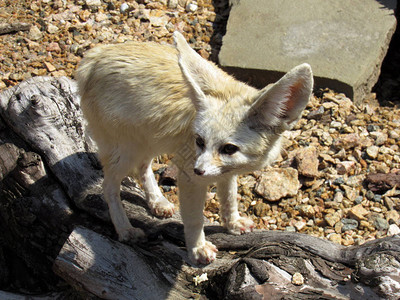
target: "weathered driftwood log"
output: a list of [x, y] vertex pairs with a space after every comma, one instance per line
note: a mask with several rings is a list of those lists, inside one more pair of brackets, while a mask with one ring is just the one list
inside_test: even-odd
[[65, 298], [72, 299], [71, 293], [60, 278], [68, 282], [82, 298], [130, 299], [195, 298], [200, 294], [209, 299], [323, 299], [400, 299], [400, 236], [395, 236], [373, 241], [360, 246], [346, 248], [308, 235], [283, 232], [258, 232], [241, 236], [232, 236], [222, 231], [221, 227], [213, 225], [206, 228], [207, 237], [220, 249], [217, 261], [203, 268], [189, 265], [184, 247], [182, 222], [177, 214], [169, 219], [159, 219], [151, 216], [143, 201], [143, 194], [129, 178], [124, 181], [121, 192], [124, 204], [132, 223], [147, 232], [148, 242], [140, 245], [126, 245], [118, 243], [109, 219], [107, 207], [101, 195], [102, 174], [92, 143], [84, 138], [84, 127], [75, 83], [67, 78], [38, 77], [27, 81], [0, 94], [0, 289], [7, 290], [4, 294], [15, 290], [41, 294], [52, 292], [59, 299]]

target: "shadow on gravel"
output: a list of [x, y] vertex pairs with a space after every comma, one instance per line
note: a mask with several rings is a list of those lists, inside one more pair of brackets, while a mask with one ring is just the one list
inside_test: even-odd
[[376, 93], [377, 100], [379, 101], [380, 105], [387, 106], [400, 106], [400, 0], [398, 0], [395, 15], [397, 19], [397, 27], [395, 32], [393, 36], [386, 56], [383, 62], [381, 69], [381, 73], [377, 83], [374, 87], [372, 91]]
[[222, 45], [222, 39], [226, 32], [226, 28], [230, 10], [229, 0], [213, 0], [212, 3], [216, 16], [215, 20], [213, 24], [213, 29], [214, 31], [210, 43], [212, 50], [210, 60], [218, 64], [218, 55]]

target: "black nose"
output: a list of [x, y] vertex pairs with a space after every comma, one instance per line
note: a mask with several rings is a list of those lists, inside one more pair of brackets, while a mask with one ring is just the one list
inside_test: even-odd
[[201, 169], [194, 168], [194, 172], [195, 174], [200, 176], [204, 174], [206, 172], [203, 170], [199, 170]]

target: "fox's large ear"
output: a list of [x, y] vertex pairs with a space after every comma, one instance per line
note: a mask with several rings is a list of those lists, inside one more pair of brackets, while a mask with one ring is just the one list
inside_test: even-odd
[[280, 131], [289, 130], [296, 124], [299, 119], [311, 96], [313, 85], [313, 79], [311, 67], [307, 64], [303, 64], [294, 68], [273, 85], [265, 88], [259, 93], [252, 105], [249, 114], [249, 121], [252, 126], [263, 128], [274, 128]]
[[217, 74], [218, 70], [211, 63], [204, 59], [189, 46], [182, 34], [175, 30], [173, 37], [178, 54], [179, 65], [184, 76], [192, 87], [195, 97], [195, 105], [197, 109], [200, 109], [206, 105], [206, 98], [205, 93], [211, 89], [210, 84], [214, 82], [218, 78]]

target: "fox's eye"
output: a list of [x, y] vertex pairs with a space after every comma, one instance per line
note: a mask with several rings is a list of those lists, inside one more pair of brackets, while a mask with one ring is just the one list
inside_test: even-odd
[[196, 137], [196, 144], [200, 149], [204, 149], [205, 145], [205, 144], [204, 140], [200, 137], [198, 137], [200, 136]]
[[231, 144], [226, 144], [221, 147], [220, 152], [222, 154], [232, 155], [238, 151], [239, 149], [240, 148], [235, 145]]

